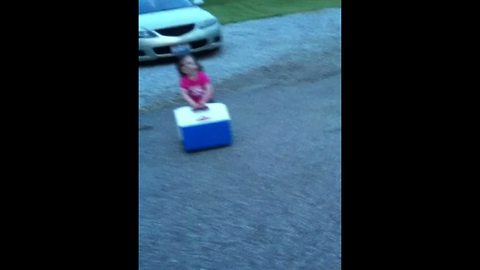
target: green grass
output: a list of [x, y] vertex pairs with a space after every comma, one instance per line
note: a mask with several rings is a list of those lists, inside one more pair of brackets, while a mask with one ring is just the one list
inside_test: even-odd
[[201, 6], [216, 16], [222, 24], [225, 24], [263, 18], [284, 15], [294, 13], [316, 10], [327, 8], [341, 8], [341, 0], [204, 0], [205, 4]]

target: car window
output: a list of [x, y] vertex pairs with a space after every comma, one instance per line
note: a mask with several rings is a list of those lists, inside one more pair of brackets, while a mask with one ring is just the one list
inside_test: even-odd
[[187, 7], [194, 6], [191, 1], [187, 0], [139, 0], [139, 14], [141, 14], [160, 11]]

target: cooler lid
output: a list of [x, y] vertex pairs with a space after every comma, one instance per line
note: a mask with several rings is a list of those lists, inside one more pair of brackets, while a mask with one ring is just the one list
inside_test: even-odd
[[216, 122], [225, 121], [229, 121], [230, 117], [226, 106], [222, 103], [206, 103], [209, 109], [207, 110], [193, 111], [190, 106], [185, 106], [175, 109], [174, 108], [174, 113], [176, 122], [179, 127], [184, 127]]

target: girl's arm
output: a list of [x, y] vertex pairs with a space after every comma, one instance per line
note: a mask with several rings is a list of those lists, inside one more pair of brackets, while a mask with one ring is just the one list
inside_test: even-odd
[[189, 103], [191, 107], [196, 108], [198, 107], [198, 105], [188, 94], [188, 90], [183, 88], [181, 88], [181, 93], [183, 98]]
[[204, 105], [207, 102], [213, 97], [214, 91], [213, 87], [211, 83], [207, 83], [205, 86], [206, 91], [202, 98], [200, 102], [200, 104]]

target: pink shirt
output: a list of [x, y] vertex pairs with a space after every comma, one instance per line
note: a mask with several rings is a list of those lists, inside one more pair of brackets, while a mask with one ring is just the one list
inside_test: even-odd
[[187, 90], [187, 94], [196, 102], [199, 102], [204, 94], [206, 93], [206, 86], [210, 81], [210, 80], [207, 75], [203, 72], [198, 70], [196, 80], [191, 80], [193, 79], [188, 78], [188, 76], [183, 76], [180, 80], [180, 87]]

